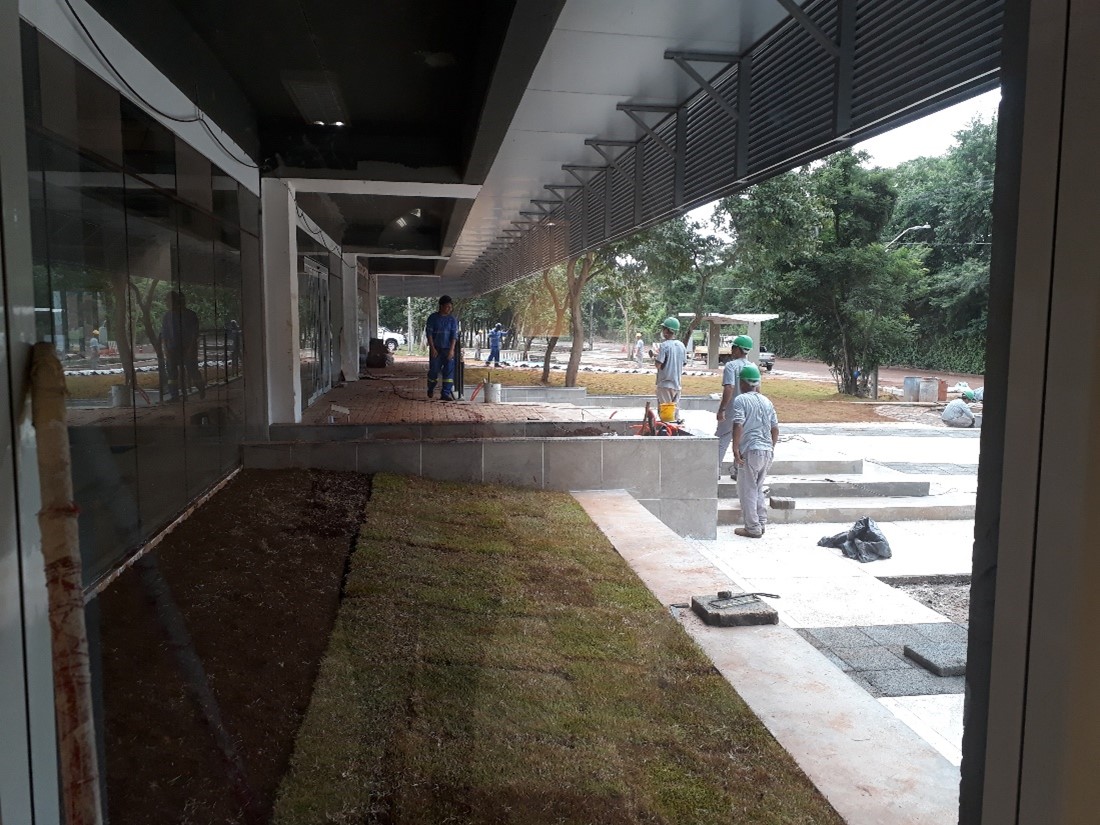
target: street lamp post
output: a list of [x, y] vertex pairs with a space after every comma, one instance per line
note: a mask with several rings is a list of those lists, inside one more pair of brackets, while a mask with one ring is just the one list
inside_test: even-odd
[[903, 230], [897, 236], [887, 243], [885, 244], [884, 249], [889, 249], [899, 241], [903, 236], [912, 231], [919, 230], [927, 230], [933, 228], [928, 224], [922, 224], [909, 227]]

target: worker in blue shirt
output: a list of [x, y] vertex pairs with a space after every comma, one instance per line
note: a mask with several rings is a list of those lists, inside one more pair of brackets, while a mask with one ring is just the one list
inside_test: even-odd
[[505, 334], [500, 323], [497, 323], [493, 329], [489, 332], [490, 353], [488, 358], [485, 363], [487, 367], [494, 361], [498, 367], [500, 364], [500, 353], [501, 341]]
[[455, 349], [458, 337], [458, 321], [453, 315], [453, 301], [448, 295], [442, 295], [439, 300], [439, 310], [428, 317], [426, 325], [426, 334], [430, 355], [427, 391], [428, 398], [433, 397], [437, 382], [441, 373], [443, 381], [440, 398], [445, 401], [454, 401]]

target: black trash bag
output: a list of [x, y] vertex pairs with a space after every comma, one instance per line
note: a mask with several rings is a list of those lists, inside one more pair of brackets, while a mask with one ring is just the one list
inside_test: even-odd
[[830, 537], [826, 536], [819, 540], [818, 546], [830, 547], [841, 549], [844, 556], [863, 563], [891, 558], [892, 554], [888, 541], [874, 520], [868, 517], [864, 517], [855, 522], [848, 531]]

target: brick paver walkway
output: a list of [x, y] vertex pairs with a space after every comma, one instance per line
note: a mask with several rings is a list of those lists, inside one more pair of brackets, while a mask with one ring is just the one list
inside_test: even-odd
[[328, 423], [333, 404], [349, 409], [351, 415], [335, 414], [335, 422], [351, 424], [506, 422], [518, 421], [573, 421], [606, 418], [613, 410], [581, 409], [569, 404], [512, 403], [506, 404], [485, 404], [481, 392], [472, 402], [469, 398], [454, 402], [444, 402], [426, 397], [427, 358], [403, 357], [390, 368], [367, 370], [366, 378], [335, 388], [323, 396], [303, 413], [302, 424]]

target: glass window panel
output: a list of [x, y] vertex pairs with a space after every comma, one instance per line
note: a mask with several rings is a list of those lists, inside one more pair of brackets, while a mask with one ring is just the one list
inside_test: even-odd
[[176, 171], [177, 193], [181, 199], [207, 212], [213, 212], [212, 168], [209, 160], [183, 141], [176, 138]]
[[220, 451], [221, 433], [219, 423], [220, 392], [208, 393], [208, 387], [215, 383], [224, 327], [218, 319], [214, 253], [216, 223], [210, 216], [182, 204], [178, 209], [179, 221], [179, 267], [181, 304], [178, 317], [181, 347], [177, 355], [180, 359], [176, 366], [187, 434], [187, 478], [190, 495], [196, 495], [211, 485], [220, 475]]
[[127, 176], [125, 180], [128, 238], [127, 247], [131, 288], [131, 318], [136, 363], [140, 364], [139, 384], [142, 388], [135, 399], [136, 440], [138, 460], [139, 501], [143, 530], [147, 536], [163, 526], [187, 504], [185, 435], [182, 404], [169, 401], [168, 365], [162, 335], [169, 312], [172, 291], [178, 291], [176, 205], [174, 201], [137, 179]]
[[91, 581], [108, 571], [140, 538], [140, 522], [135, 494], [137, 475], [133, 411], [127, 405], [126, 377], [131, 355], [127, 324], [128, 295], [125, 218], [122, 206], [123, 176], [52, 141], [33, 139], [28, 156], [34, 170], [31, 190], [35, 285], [39, 306], [50, 322], [43, 324], [63, 357], [68, 395], [68, 413], [74, 498], [80, 510], [78, 525], [86, 581]]
[[235, 467], [239, 461], [239, 443], [244, 437], [245, 409], [244, 403], [242, 306], [241, 287], [242, 268], [240, 232], [224, 226], [214, 248], [217, 307], [217, 323], [221, 326], [215, 372], [218, 405], [216, 415], [221, 434], [221, 451], [220, 466], [224, 471]]
[[212, 170], [212, 198], [214, 215], [226, 224], [236, 226], [241, 224], [240, 205], [238, 194], [239, 183], [214, 164]]
[[124, 165], [128, 171], [138, 174], [160, 189], [171, 193], [175, 192], [176, 185], [175, 136], [167, 129], [137, 106], [124, 98], [120, 98], [120, 108]]

